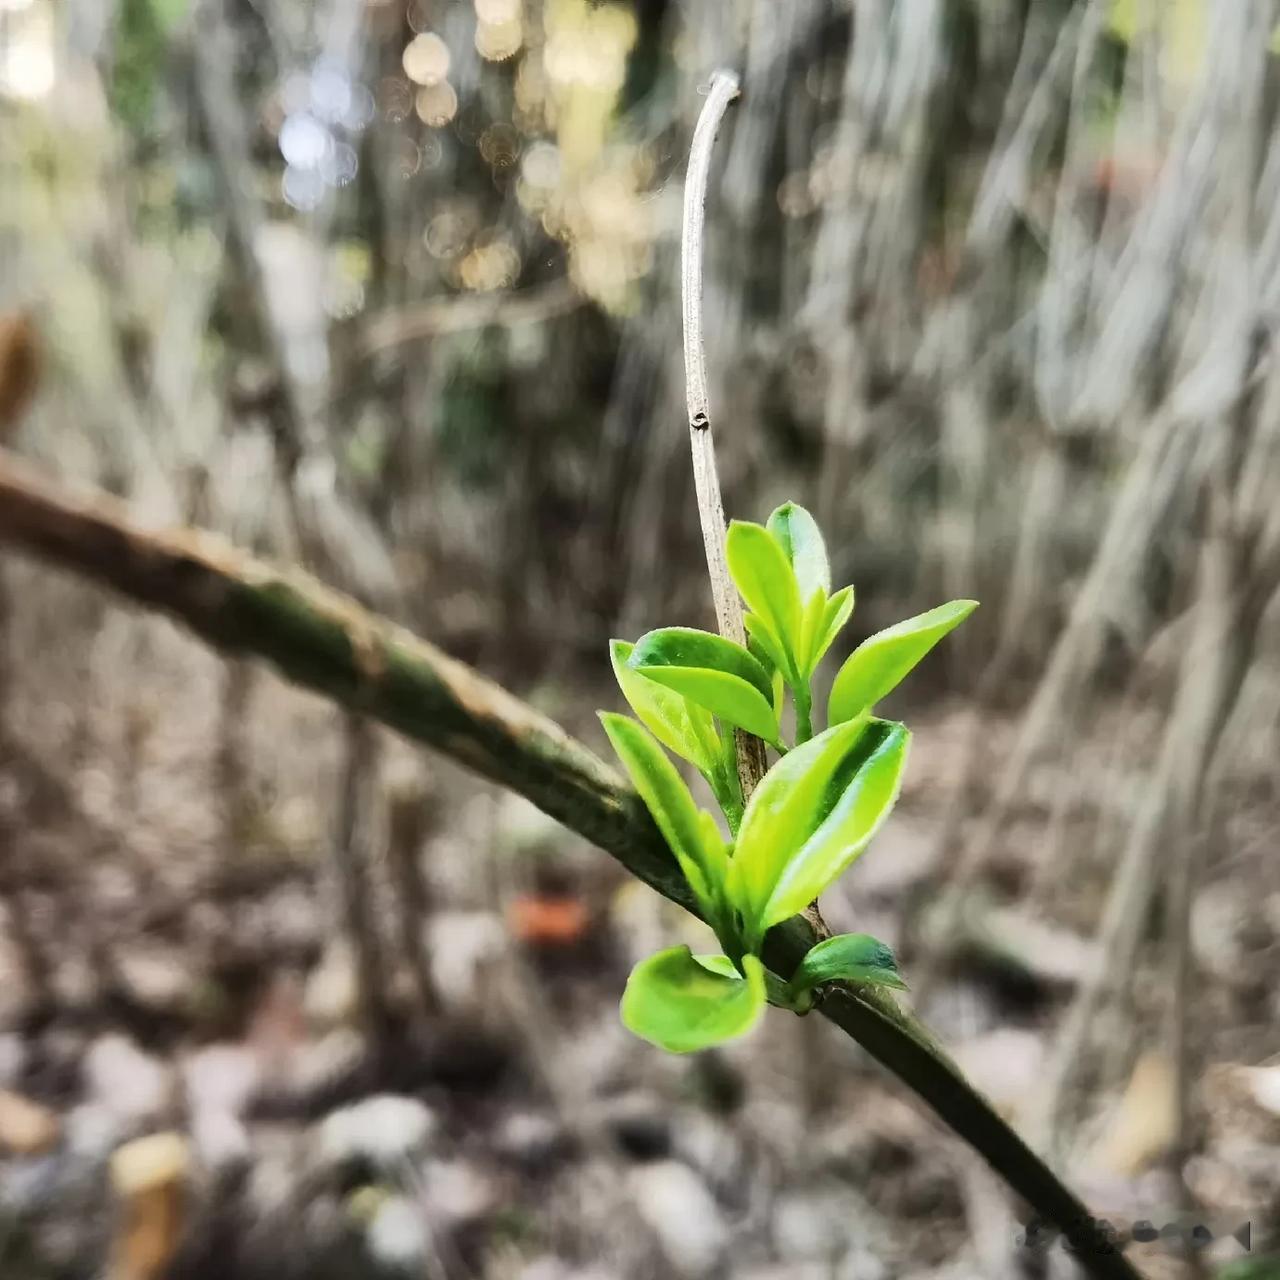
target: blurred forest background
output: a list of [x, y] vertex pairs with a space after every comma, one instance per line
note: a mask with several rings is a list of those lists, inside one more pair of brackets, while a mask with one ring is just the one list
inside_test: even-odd
[[[745, 88], [718, 142], [709, 203], [706, 327], [728, 512], [755, 520], [789, 497], [813, 510], [859, 600], [850, 640], [955, 595], [984, 605], [893, 703], [917, 732], [903, 804], [825, 911], [833, 926], [870, 931], [897, 946], [919, 1009], [977, 1083], [1112, 1222], [1194, 1213], [1220, 1238], [1191, 1261], [1165, 1242], [1132, 1250], [1146, 1275], [1274, 1277], [1280, 1205], [1280, 779], [1280, 372], [1273, 355], [1280, 308], [1280, 6], [1251, 0], [0, 0], [0, 434], [39, 467], [123, 497], [146, 524], [206, 527], [270, 559], [297, 563], [481, 668], [605, 751], [593, 708], [616, 705], [606, 640], [712, 618], [689, 466], [679, 325], [679, 211], [688, 139], [711, 70], [737, 68]], [[98, 591], [0, 550], [0, 1273], [7, 1277], [384, 1277], [592, 1280], [658, 1276], [864, 1280], [1068, 1275], [1068, 1255], [1020, 1246], [1019, 1206], [890, 1079], [818, 1020], [769, 1016], [767, 1033], [691, 1060], [666, 1058], [621, 1030], [615, 1006], [630, 962], [696, 926], [528, 805]], [[1252, 1253], [1228, 1237], [1250, 1219]]]

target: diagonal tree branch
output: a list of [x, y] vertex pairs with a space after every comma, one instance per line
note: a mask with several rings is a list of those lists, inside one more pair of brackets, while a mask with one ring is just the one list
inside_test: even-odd
[[[685, 881], [639, 799], [599, 758], [550, 720], [442, 651], [299, 572], [275, 568], [236, 551], [221, 540], [195, 531], [149, 532], [130, 520], [125, 507], [102, 496], [73, 497], [0, 452], [0, 543], [112, 587], [134, 602], [169, 614], [218, 649], [267, 659], [288, 679], [442, 752], [523, 796], [619, 861], [625, 868], [671, 900], [694, 911]], [[950, 1129], [969, 1144], [1043, 1217], [1074, 1234], [1088, 1211], [959, 1073], [922, 1025], [877, 990], [844, 985], [826, 996], [820, 1011], [919, 1095]], [[776, 972], [787, 977], [816, 938], [810, 925], [799, 916], [772, 931], [765, 957]], [[1097, 1280], [1138, 1280], [1137, 1274], [1119, 1252], [1082, 1252], [1080, 1263]]]
[[130, 520], [125, 506], [102, 495], [83, 497], [61, 492], [0, 450], [0, 541], [111, 587], [132, 600], [176, 617], [203, 639], [222, 650], [267, 659], [287, 678], [453, 757], [484, 776], [514, 790], [592, 842], [612, 852], [646, 882], [683, 905], [691, 905], [678, 870], [639, 801], [614, 771], [557, 725], [465, 665], [298, 570], [277, 568], [242, 554], [217, 537], [197, 531], [149, 532]]

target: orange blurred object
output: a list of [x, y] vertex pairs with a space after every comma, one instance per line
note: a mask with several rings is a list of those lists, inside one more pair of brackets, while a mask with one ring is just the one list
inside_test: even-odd
[[34, 397], [39, 381], [41, 369], [40, 350], [36, 328], [29, 316], [21, 312], [0, 316], [0, 442], [6, 441], [16, 429]]
[[550, 895], [528, 894], [516, 898], [509, 904], [507, 912], [508, 927], [513, 935], [524, 943], [543, 946], [566, 946], [578, 941], [586, 931], [589, 921], [589, 911], [583, 899], [568, 895]]
[[1092, 186], [1098, 193], [1123, 197], [1136, 203], [1150, 196], [1162, 173], [1163, 159], [1160, 155], [1121, 155], [1111, 154], [1098, 159], [1093, 169]]

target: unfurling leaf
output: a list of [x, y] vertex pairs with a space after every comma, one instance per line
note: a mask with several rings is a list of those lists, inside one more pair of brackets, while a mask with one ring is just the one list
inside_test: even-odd
[[639, 724], [622, 715], [601, 712], [600, 719], [618, 755], [655, 822], [675, 856], [708, 922], [715, 926], [720, 915], [723, 887], [727, 870], [727, 854], [711, 815], [699, 810], [678, 772], [652, 737]]
[[828, 599], [826, 592], [821, 588], [816, 588], [808, 599], [802, 612], [800, 635], [796, 657], [797, 665], [802, 676], [808, 678], [816, 666], [816, 661], [812, 655], [823, 627]]
[[831, 587], [831, 572], [824, 540], [816, 522], [807, 510], [795, 503], [789, 502], [777, 508], [768, 518], [767, 529], [778, 543], [792, 567], [801, 599], [807, 601], [818, 588], [829, 595]]
[[793, 750], [772, 766], [752, 796], [744, 815], [729, 870], [729, 896], [743, 915], [748, 938], [759, 941], [768, 928], [802, 909], [828, 886], [864, 848], [895, 801], [909, 735], [902, 725], [875, 720], [847, 722], [830, 729]]
[[774, 639], [757, 617], [746, 613], [744, 620], [748, 634], [748, 650], [770, 675], [773, 689], [772, 702], [775, 717], [780, 722], [784, 704], [785, 680], [784, 671], [786, 662]]
[[764, 620], [749, 612], [744, 615], [744, 624], [749, 637], [749, 648], [758, 658], [769, 673], [786, 673], [788, 669], [788, 662], [786, 654], [780, 643]]
[[902, 680], [944, 636], [963, 621], [977, 606], [976, 600], [956, 600], [899, 623], [870, 637], [858, 646], [842, 666], [833, 684], [828, 707], [828, 723], [839, 724], [867, 712]]
[[718, 717], [774, 744], [779, 738], [779, 727], [773, 707], [773, 688], [769, 673], [747, 649], [707, 632], [686, 628], [667, 628], [647, 633], [636, 644], [627, 662], [628, 668], [684, 696]]
[[634, 649], [631, 643], [616, 639], [610, 642], [610, 655], [614, 672], [626, 701], [639, 719], [661, 743], [707, 775], [715, 770], [721, 744], [711, 715], [707, 710], [674, 691], [629, 668], [626, 664]]
[[796, 970], [788, 986], [791, 997], [799, 997], [819, 984], [839, 979], [880, 985], [904, 990], [907, 986], [900, 976], [892, 948], [867, 934], [844, 934], [829, 938], [815, 945], [806, 955]]
[[735, 583], [753, 615], [759, 620], [752, 634], [759, 640], [761, 630], [768, 632], [780, 654], [786, 655], [789, 660], [780, 665], [790, 681], [798, 677], [794, 658], [799, 647], [802, 607], [800, 593], [791, 564], [779, 543], [764, 526], [748, 522], [732, 521], [726, 539], [727, 562]]
[[725, 957], [694, 957], [687, 945], [658, 952], [633, 968], [621, 1002], [622, 1021], [634, 1034], [670, 1052], [683, 1053], [705, 1049], [748, 1032], [756, 1024], [766, 1004], [764, 973], [760, 961], [753, 955], [743, 956], [744, 976], [739, 976]]
[[826, 602], [825, 609], [816, 638], [810, 646], [808, 664], [810, 672], [815, 669], [853, 613], [855, 598], [853, 586], [848, 586], [835, 593]]

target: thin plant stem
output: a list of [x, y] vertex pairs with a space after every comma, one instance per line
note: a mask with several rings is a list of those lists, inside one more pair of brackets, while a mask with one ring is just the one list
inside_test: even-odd
[[[710, 416], [702, 317], [702, 248], [707, 186], [713, 142], [728, 105], [739, 93], [738, 78], [729, 71], [716, 71], [694, 131], [685, 185], [682, 237], [682, 292], [684, 352], [688, 417], [694, 478], [703, 540], [720, 635], [745, 647], [746, 636], [739, 599], [728, 569], [725, 545], [726, 528]], [[735, 733], [735, 755], [744, 804], [765, 772], [766, 760], [762, 741], [739, 729]]]
[[796, 734], [795, 745], [798, 746], [810, 740], [813, 736], [812, 715], [812, 690], [807, 680], [802, 680], [793, 688], [796, 718]]

